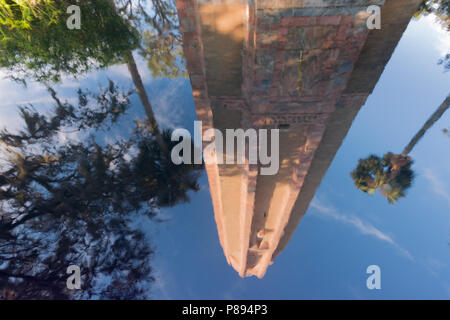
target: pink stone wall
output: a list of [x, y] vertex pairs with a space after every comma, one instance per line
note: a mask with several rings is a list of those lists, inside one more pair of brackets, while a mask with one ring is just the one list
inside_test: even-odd
[[[303, 131], [305, 139], [291, 148], [296, 160], [290, 163], [290, 188], [287, 196], [283, 198], [282, 212], [277, 212], [277, 227], [272, 236], [263, 240], [264, 246], [262, 252], [253, 241], [256, 227], [251, 223], [262, 217], [254, 216], [258, 179], [256, 166], [240, 166], [241, 177], [240, 199], [230, 199], [230, 201], [240, 201], [239, 224], [240, 254], [231, 261], [224, 217], [228, 214], [222, 201], [226, 195], [222, 195], [220, 169], [217, 165], [206, 165], [216, 222], [220, 241], [227, 259], [241, 276], [256, 275], [261, 278], [274, 257], [285, 247], [307, 207], [320, 180], [308, 177], [319, 147], [326, 145], [331, 158], [325, 161], [321, 158], [323, 168], [315, 169], [322, 177], [357, 111], [365, 102], [370, 92], [362, 91], [344, 94], [369, 33], [366, 27], [367, 14], [365, 10], [369, 4], [383, 4], [383, 0], [366, 0], [344, 1], [306, 0], [250, 1], [242, 23], [246, 32], [242, 42], [242, 54], [236, 59], [242, 59], [241, 96], [230, 96], [214, 90], [215, 95], [209, 94], [205, 48], [209, 45], [202, 36], [202, 26], [198, 7], [211, 2], [204, 0], [176, 0], [183, 41], [184, 53], [191, 82], [198, 119], [203, 121], [203, 131], [214, 127], [213, 110], [239, 110], [241, 115], [241, 128], [277, 127], [282, 124], [292, 125], [293, 130]], [[333, 142], [331, 147], [322, 140], [330, 122], [337, 128], [341, 117], [345, 117], [345, 110], [349, 110], [351, 120], [347, 121], [337, 142]], [[307, 203], [299, 203], [298, 194], [307, 194], [304, 198]], [[222, 66], [218, 71], [227, 73], [227, 68]], [[216, 79], [220, 79], [221, 74], [214, 74]], [[229, 78], [227, 74], [223, 74], [224, 80]], [[398, 0], [415, 2], [420, 0]], [[293, 207], [296, 215], [291, 216]], [[243, 1], [233, 1], [241, 5]], [[315, 180], [305, 186], [310, 179]]]

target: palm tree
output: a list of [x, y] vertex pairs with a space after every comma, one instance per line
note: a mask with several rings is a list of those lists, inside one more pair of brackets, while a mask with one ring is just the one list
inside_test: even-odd
[[423, 137], [427, 130], [433, 126], [435, 122], [437, 122], [440, 118], [450, 106], [450, 97], [449, 95], [446, 99], [430, 117], [416, 134], [405, 148], [401, 154], [405, 156], [411, 152], [414, 147], [422, 137]]
[[389, 203], [393, 204], [401, 198], [405, 196], [405, 191], [412, 185], [412, 181], [414, 177], [414, 173], [411, 167], [413, 161], [409, 155], [420, 139], [425, 135], [426, 131], [436, 123], [450, 106], [450, 94], [445, 100], [424, 124], [404, 149], [401, 154], [395, 154], [388, 152], [381, 158], [375, 155], [371, 155], [364, 159], [360, 159], [356, 168], [351, 173], [355, 186], [362, 191], [373, 195], [377, 189], [387, 198]]
[[377, 189], [381, 194], [387, 198], [389, 203], [391, 204], [395, 203], [398, 199], [405, 196], [405, 190], [409, 188], [411, 185], [414, 175], [413, 171], [411, 169], [412, 162], [410, 157], [405, 157], [388, 152], [381, 158], [375, 155], [371, 155], [367, 158], [359, 160], [358, 165], [351, 175], [354, 181], [356, 187], [362, 191], [373, 195]]

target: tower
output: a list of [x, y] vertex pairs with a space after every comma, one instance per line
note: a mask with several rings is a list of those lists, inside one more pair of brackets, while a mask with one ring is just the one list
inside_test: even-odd
[[[280, 169], [276, 175], [259, 175], [260, 166], [251, 164], [207, 164], [206, 168], [220, 242], [227, 260], [240, 275], [263, 277], [268, 267], [288, 243], [349, 129], [354, 118], [374, 87], [412, 15], [417, 9], [422, 0], [277, 0], [234, 1], [178, 0], [177, 6], [186, 60], [198, 118], [203, 123], [203, 131], [213, 128], [220, 129], [276, 128], [280, 130], [279, 148], [280, 154]], [[368, 30], [366, 23], [369, 15], [366, 8], [371, 5], [381, 6], [381, 30]]]

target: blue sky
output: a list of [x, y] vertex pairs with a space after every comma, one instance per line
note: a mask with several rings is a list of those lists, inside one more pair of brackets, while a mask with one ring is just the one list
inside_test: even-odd
[[[191, 202], [163, 210], [162, 216], [169, 220], [163, 223], [143, 223], [155, 252], [153, 263], [156, 281], [152, 290], [155, 299], [382, 299], [450, 298], [450, 138], [442, 133], [442, 128], [450, 128], [450, 112], [444, 115], [419, 143], [412, 153], [416, 178], [406, 198], [392, 207], [380, 194], [370, 196], [355, 189], [349, 174], [355, 167], [358, 159], [373, 153], [381, 155], [389, 151], [400, 152], [426, 120], [450, 92], [450, 72], [446, 73], [436, 62], [446, 53], [450, 52], [450, 36], [429, 18], [411, 22], [372, 94], [356, 118], [351, 129], [322, 182], [311, 205], [288, 246], [269, 269], [264, 279], [248, 278], [243, 279], [227, 264], [218, 240], [206, 175], [201, 178], [201, 191], [191, 195]], [[183, 127], [192, 131], [196, 117], [189, 79], [153, 79], [141, 60], [140, 69], [160, 125], [168, 127]], [[26, 90], [4, 78], [0, 82], [0, 100], [2, 104], [1, 128], [15, 123], [16, 105], [32, 102], [44, 108], [51, 100], [41, 85], [31, 83]], [[80, 86], [95, 89], [109, 77], [127, 88], [131, 86], [127, 69], [123, 66], [115, 66], [106, 71], [95, 72], [80, 80], [66, 79], [57, 88], [60, 97], [73, 97], [74, 90]], [[373, 263], [381, 267], [381, 290], [367, 290], [366, 285], [366, 268]], [[130, 118], [140, 118], [144, 116], [138, 100], [134, 98]], [[129, 118], [116, 129], [118, 136], [130, 128]]]
[[[380, 194], [370, 196], [355, 189], [349, 174], [354, 168], [358, 159], [373, 153], [381, 155], [388, 151], [400, 152], [426, 120], [450, 92], [450, 73], [446, 73], [435, 62], [449, 50], [449, 36], [433, 23], [433, 17], [411, 22], [371, 96], [357, 117], [348, 135], [328, 171], [313, 201], [289, 245], [269, 269], [264, 279], [248, 278], [242, 279], [226, 262], [218, 240], [206, 179], [202, 179], [203, 190], [192, 197], [191, 203], [171, 209], [166, 213], [172, 221], [151, 230], [156, 248], [155, 264], [158, 280], [154, 293], [154, 298], [169, 299], [412, 299], [423, 298], [449, 299], [450, 294], [450, 139], [440, 131], [450, 125], [450, 113], [445, 114], [420, 142], [411, 155], [415, 161], [416, 179], [406, 198], [392, 207]], [[366, 286], [366, 269], [371, 263], [381, 267], [381, 290], [368, 290]], [[186, 110], [194, 108], [192, 101]]]

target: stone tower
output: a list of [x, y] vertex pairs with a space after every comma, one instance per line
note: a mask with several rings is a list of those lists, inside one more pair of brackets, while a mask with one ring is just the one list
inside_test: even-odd
[[[241, 165], [211, 164], [206, 167], [219, 237], [226, 259], [242, 277], [254, 275], [261, 278], [279, 253], [285, 248], [347, 133], [355, 116], [373, 89], [412, 15], [417, 9], [422, 0], [221, 0], [176, 0], [186, 60], [198, 117], [203, 125], [203, 131], [212, 128], [220, 129], [280, 128], [280, 171], [272, 176], [259, 175], [259, 166], [246, 163]], [[366, 10], [371, 5], [381, 6], [381, 30], [368, 30], [366, 22], [370, 14]]]

